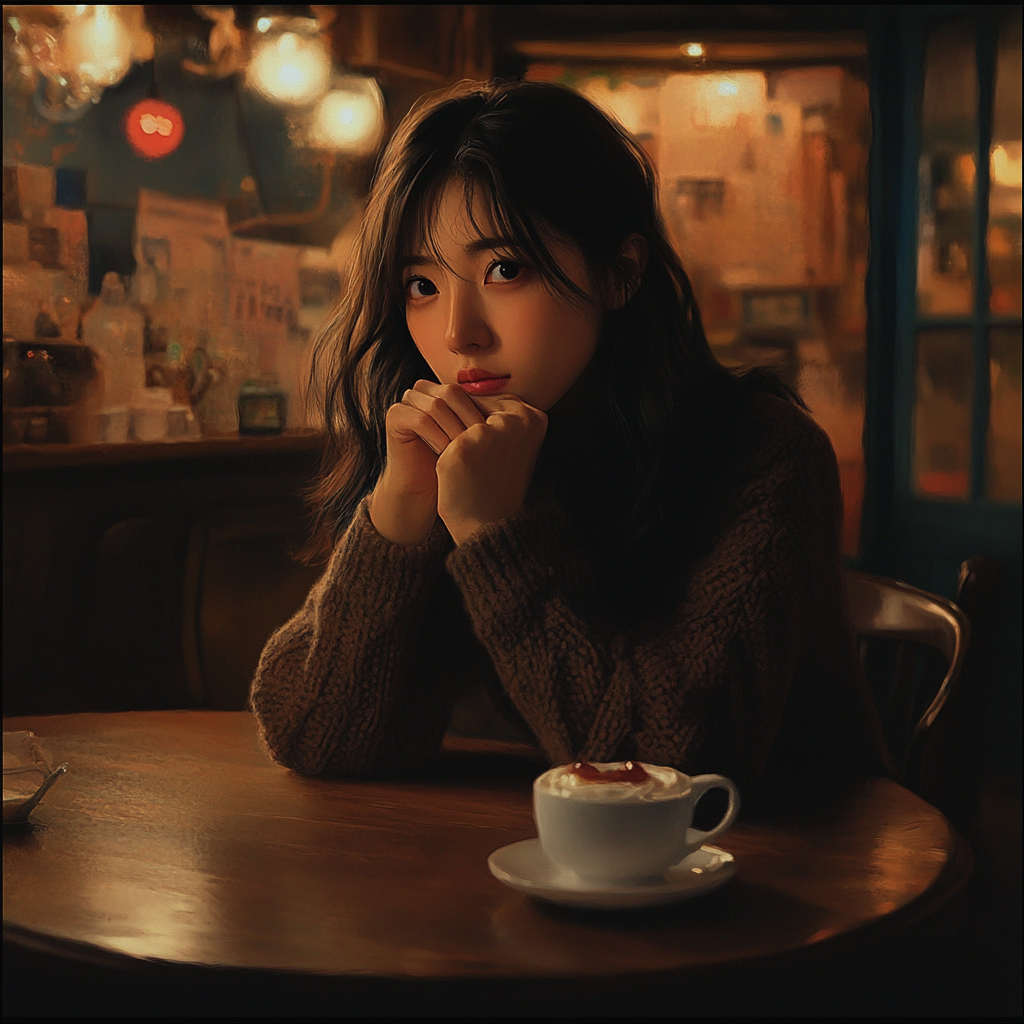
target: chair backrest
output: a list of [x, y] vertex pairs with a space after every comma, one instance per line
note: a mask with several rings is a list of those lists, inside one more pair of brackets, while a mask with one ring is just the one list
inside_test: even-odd
[[891, 686], [909, 686], [912, 691], [886, 704], [879, 700], [879, 709], [892, 751], [908, 785], [915, 789], [917, 771], [926, 738], [957, 686], [964, 664], [970, 632], [967, 618], [953, 602], [898, 581], [849, 570], [844, 574], [850, 620], [865, 659], [865, 640], [872, 638], [895, 641], [899, 644], [922, 644], [940, 653], [944, 663], [944, 673], [936, 683], [934, 675], [921, 670], [909, 672], [901, 648], [895, 657], [894, 674], [903, 680], [890, 682]]

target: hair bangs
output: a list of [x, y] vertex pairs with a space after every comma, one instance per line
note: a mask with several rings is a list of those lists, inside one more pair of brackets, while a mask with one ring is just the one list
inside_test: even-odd
[[[512, 194], [494, 159], [479, 139], [464, 140], [452, 163], [445, 166], [438, 160], [435, 175], [421, 174], [408, 199], [400, 233], [402, 254], [398, 264], [405, 264], [419, 256], [427, 256], [450, 272], [454, 272], [435, 240], [443, 195], [450, 186], [462, 183], [463, 208], [468, 221], [479, 239], [498, 238], [510, 258], [536, 270], [546, 286], [566, 301], [578, 306], [593, 304], [593, 299], [567, 275], [551, 251], [550, 240], [555, 237], [573, 248], [578, 248], [573, 240], [559, 232], [530, 207], [525, 197]], [[404, 305], [404, 289], [399, 268], [394, 295], [396, 301]]]

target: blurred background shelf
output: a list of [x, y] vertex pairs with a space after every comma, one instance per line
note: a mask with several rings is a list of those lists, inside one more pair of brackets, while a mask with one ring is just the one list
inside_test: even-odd
[[5, 474], [91, 466], [116, 466], [137, 463], [167, 462], [181, 460], [296, 454], [318, 454], [323, 448], [323, 434], [313, 430], [293, 430], [274, 435], [240, 435], [236, 433], [173, 441], [79, 444], [48, 443], [7, 445], [3, 446], [3, 467]]

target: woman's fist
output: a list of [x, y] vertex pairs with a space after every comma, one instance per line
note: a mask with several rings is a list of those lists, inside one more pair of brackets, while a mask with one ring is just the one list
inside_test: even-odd
[[402, 401], [391, 406], [386, 415], [386, 433], [387, 453], [385, 468], [370, 499], [370, 518], [378, 532], [395, 543], [414, 545], [426, 540], [436, 519], [438, 494], [436, 468], [438, 455], [470, 425], [483, 423], [484, 417], [465, 390], [455, 386], [445, 386], [422, 380], [403, 395]]
[[387, 457], [385, 469], [370, 499], [370, 517], [378, 533], [399, 544], [412, 545], [424, 542], [439, 514], [457, 544], [482, 526], [512, 515], [522, 508], [547, 426], [547, 415], [514, 396], [472, 399], [461, 387], [420, 381], [389, 409], [386, 417]]
[[510, 517], [522, 509], [547, 427], [547, 415], [512, 395], [476, 400], [476, 405], [488, 414], [486, 420], [469, 426], [451, 440], [437, 459], [436, 474], [438, 483], [437, 510], [456, 543], [460, 544], [483, 525]]

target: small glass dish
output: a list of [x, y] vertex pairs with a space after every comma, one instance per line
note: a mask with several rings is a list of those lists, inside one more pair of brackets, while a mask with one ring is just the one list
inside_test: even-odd
[[3, 732], [3, 825], [27, 823], [30, 814], [48, 790], [69, 769], [66, 762], [51, 769], [32, 732]]

